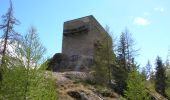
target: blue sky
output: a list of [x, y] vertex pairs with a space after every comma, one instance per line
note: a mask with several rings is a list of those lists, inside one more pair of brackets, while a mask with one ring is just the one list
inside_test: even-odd
[[[35, 26], [37, 29], [42, 42], [48, 50], [46, 56], [50, 57], [54, 54], [61, 51], [62, 40], [63, 22], [69, 20], [89, 15], [93, 15], [101, 24], [104, 28], [107, 24], [109, 26], [111, 31], [115, 37], [118, 37], [123, 30], [127, 27], [132, 34], [136, 42], [136, 48], [140, 48], [139, 55], [136, 60], [140, 65], [145, 65], [148, 59], [154, 64], [154, 61], [157, 55], [161, 56], [164, 61], [167, 56], [170, 45], [169, 38], [170, 40], [170, 21], [168, 16], [170, 16], [170, 5], [169, 7], [170, 1], [168, 0], [12, 0], [14, 9], [14, 15], [21, 23], [20, 25], [15, 27], [17, 31], [21, 33], [21, 34], [25, 34], [31, 25]], [[8, 0], [0, 0], [0, 16], [6, 13], [9, 4]], [[2, 34], [2, 31], [0, 31], [0, 34]]]

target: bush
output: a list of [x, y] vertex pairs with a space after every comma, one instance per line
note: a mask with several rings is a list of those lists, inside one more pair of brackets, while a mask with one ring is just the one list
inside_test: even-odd
[[1, 83], [0, 96], [0, 100], [23, 100], [27, 98], [27, 99], [34, 100], [48, 100], [48, 99], [52, 100], [56, 100], [57, 96], [55, 82], [52, 76], [51, 72], [46, 72], [43, 70], [39, 70], [35, 69], [27, 70], [24, 66], [14, 67], [14, 65], [12, 69], [5, 70], [5, 71], [3, 74], [3, 79]]

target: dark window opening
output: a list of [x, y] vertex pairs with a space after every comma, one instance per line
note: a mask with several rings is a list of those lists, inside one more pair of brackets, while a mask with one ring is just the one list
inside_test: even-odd
[[74, 62], [79, 60], [80, 58], [80, 56], [78, 55], [72, 55], [71, 57], [71, 61]]

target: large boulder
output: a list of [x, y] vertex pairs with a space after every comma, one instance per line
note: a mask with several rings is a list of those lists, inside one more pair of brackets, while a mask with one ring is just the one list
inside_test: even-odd
[[69, 59], [68, 59], [67, 55], [61, 53], [57, 53], [50, 59], [49, 60], [48, 66], [47, 70], [50, 70], [55, 72], [68, 70], [69, 68], [68, 63]]
[[58, 72], [69, 71], [84, 71], [82, 72], [88, 71], [86, 72], [90, 71], [90, 67], [92, 64], [92, 58], [84, 57], [80, 57], [76, 58], [77, 60], [74, 59], [74, 61], [72, 57], [68, 57], [68, 56], [62, 53], [57, 53], [50, 59], [49, 60], [48, 66], [47, 70], [50, 70], [54, 72]]

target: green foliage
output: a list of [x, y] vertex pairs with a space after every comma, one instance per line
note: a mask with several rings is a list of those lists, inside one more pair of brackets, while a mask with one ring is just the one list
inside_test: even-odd
[[126, 96], [128, 100], [150, 100], [150, 98], [147, 94], [147, 93], [143, 79], [141, 75], [135, 70], [133, 71], [128, 74], [127, 85], [127, 90], [124, 91], [125, 95]]
[[119, 94], [123, 95], [124, 88], [125, 90], [126, 88], [126, 84], [127, 86], [126, 82], [128, 74], [128, 72], [124, 67], [120, 66], [116, 65], [118, 66], [113, 66], [113, 72], [112, 70], [113, 77], [116, 83], [115, 87], [114, 88], [115, 91]]
[[165, 70], [164, 66], [160, 57], [157, 57], [156, 62], [156, 67], [155, 82], [155, 90], [162, 95], [165, 96], [165, 89], [166, 85], [165, 81], [166, 79]]
[[129, 71], [132, 69], [133, 69], [134, 59], [137, 49], [136, 51], [134, 47], [134, 42], [131, 35], [127, 29], [126, 28], [125, 32], [122, 32], [119, 39], [117, 47], [117, 51], [116, 56], [117, 54], [116, 60], [116, 64], [117, 65], [113, 66], [113, 71], [112, 71], [114, 79], [115, 79], [116, 84], [115, 88], [114, 88], [116, 92], [122, 95], [124, 95], [123, 91], [126, 89], [126, 85], [127, 85], [126, 81], [128, 76]]
[[57, 95], [56, 90], [55, 82], [52, 76], [51, 72], [47, 72], [44, 70], [39, 70], [35, 69], [29, 70], [28, 75], [27, 72], [28, 70], [23, 66], [15, 67], [14, 65], [12, 69], [10, 69], [6, 70], [3, 75], [4, 77], [3, 81], [1, 83], [0, 95], [0, 99], [5, 100], [23, 100], [27, 98], [27, 99], [32, 100], [45, 100], [49, 99], [50, 100], [56, 100]]
[[46, 70], [48, 68], [49, 64], [49, 59], [48, 59], [42, 64], [41, 65], [39, 69], [40, 70]]
[[32, 26], [28, 31], [28, 32], [20, 42], [18, 48], [17, 52], [20, 57], [21, 60], [23, 60], [23, 63], [24, 61], [27, 67], [31, 66], [33, 67], [37, 67], [37, 66], [41, 61], [46, 51], [46, 47], [45, 49], [43, 45], [42, 45], [38, 36], [36, 28]]
[[41, 69], [37, 69], [40, 67], [38, 65], [42, 58], [45, 51], [45, 49], [40, 42], [37, 34], [36, 33], [35, 28], [32, 27], [26, 35], [18, 45], [17, 53], [18, 57], [10, 57], [10, 56], [5, 59], [7, 63], [3, 64], [5, 66], [3, 72], [3, 79], [0, 84], [1, 85], [0, 90], [0, 100], [56, 100], [57, 98], [56, 88], [55, 81], [52, 76], [52, 73], [45, 70], [46, 67], [47, 69], [47, 62], [42, 65]]
[[150, 74], [150, 78], [149, 80], [153, 85], [155, 82], [155, 74], [153, 70]]
[[106, 84], [110, 82], [111, 80], [111, 65], [112, 63], [113, 65], [115, 56], [112, 50], [112, 39], [109, 34], [103, 34], [101, 41], [96, 41], [95, 45], [94, 43], [95, 49], [94, 65], [94, 67], [93, 67], [95, 72], [94, 75], [97, 82], [101, 84]]
[[121, 33], [119, 40], [118, 46], [117, 49], [117, 60], [119, 65], [123, 65], [124, 68], [128, 70], [129, 70], [133, 69], [131, 68], [132, 66], [130, 65], [134, 63], [134, 58], [137, 52], [137, 51], [134, 46], [134, 41], [130, 33], [126, 28], [125, 31]]
[[143, 67], [142, 70], [141, 74], [144, 80], [145, 79], [146, 81], [147, 77], [147, 73], [145, 67]]
[[52, 73], [50, 72], [46, 72], [43, 70], [31, 70], [31, 73], [28, 80], [28, 89], [27, 96], [28, 94], [27, 98], [31, 100], [48, 100], [46, 99], [52, 100], [56, 100], [56, 88], [54, 79], [52, 77]]
[[144, 79], [145, 79], [149, 80], [151, 77], [152, 71], [152, 67], [149, 60], [148, 61], [145, 67], [142, 68], [142, 73], [141, 73]]
[[3, 79], [1, 83], [1, 88], [0, 93], [1, 91], [0, 95], [1, 93], [0, 98], [2, 100], [20, 100], [24, 99], [24, 95], [26, 82], [26, 71], [24, 67], [22, 66], [16, 67], [14, 65], [12, 69], [6, 69], [3, 73]]
[[94, 64], [95, 62], [94, 68], [95, 72], [94, 75], [96, 79], [96, 81], [101, 82], [101, 84], [106, 83], [104, 82], [108, 82], [108, 67], [105, 59], [103, 59], [105, 58], [101, 56], [103, 56], [102, 51], [97, 51], [96, 54]]
[[166, 87], [165, 91], [166, 95], [168, 98], [169, 100], [170, 98], [170, 71], [168, 70], [167, 74]]
[[119, 99], [120, 100], [127, 100], [127, 99], [122, 97], [121, 95]]

